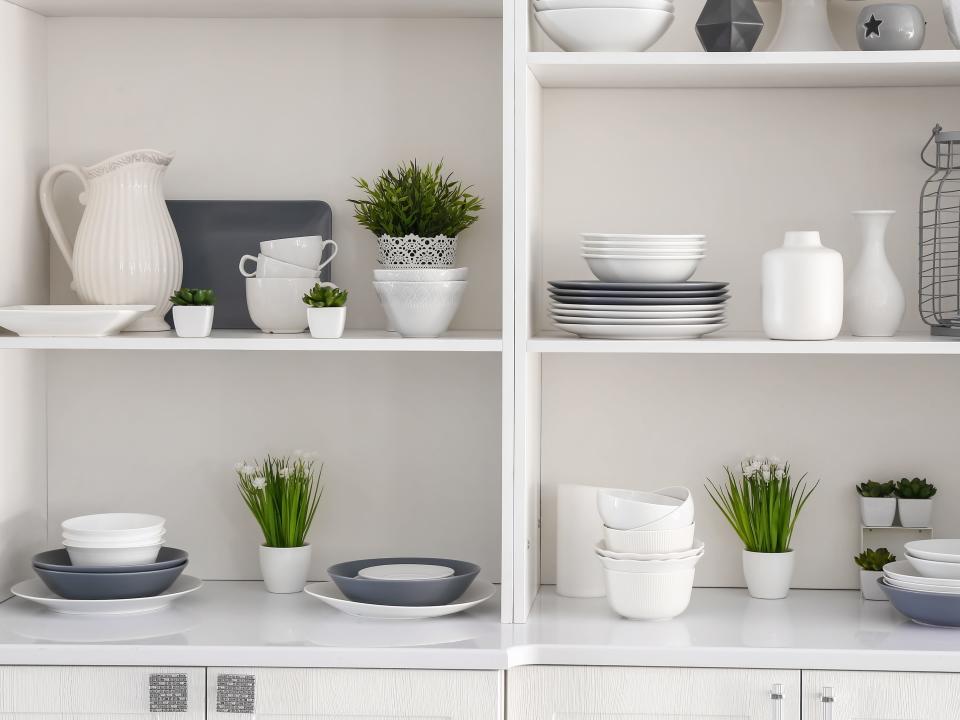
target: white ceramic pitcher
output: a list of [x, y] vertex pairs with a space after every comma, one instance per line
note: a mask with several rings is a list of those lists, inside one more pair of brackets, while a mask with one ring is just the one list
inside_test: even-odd
[[[57, 244], [73, 275], [71, 286], [84, 304], [148, 304], [157, 306], [126, 329], [133, 331], [157, 331], [170, 329], [163, 317], [171, 307], [169, 297], [181, 285], [183, 260], [178, 237], [164, 199], [162, 183], [164, 173], [174, 154], [145, 149], [120, 154], [89, 167], [62, 164], [50, 168], [40, 182], [40, 202], [45, 219]], [[57, 178], [64, 173], [71, 173], [79, 177], [85, 189], [78, 199], [85, 207], [72, 250], [67, 240], [53, 204], [53, 186]]]

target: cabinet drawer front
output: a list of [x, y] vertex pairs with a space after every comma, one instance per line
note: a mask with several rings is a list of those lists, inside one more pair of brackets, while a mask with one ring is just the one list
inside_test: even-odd
[[939, 673], [817, 671], [803, 671], [803, 720], [957, 720], [960, 716], [960, 675]]
[[222, 720], [249, 720], [267, 718], [298, 720], [337, 720], [344, 717], [353, 720], [378, 720], [392, 718], [443, 720], [497, 720], [501, 717], [502, 699], [502, 674], [495, 671], [463, 671], [262, 668], [209, 668], [207, 684], [208, 718]]
[[512, 720], [799, 720], [800, 676], [799, 671], [601, 667], [558, 667], [533, 666], [517, 668], [508, 673], [508, 717]]
[[119, 720], [169, 717], [178, 720], [203, 720], [205, 708], [205, 672], [202, 668], [135, 667], [64, 667], [0, 666], [0, 719], [58, 720], [89, 719]]

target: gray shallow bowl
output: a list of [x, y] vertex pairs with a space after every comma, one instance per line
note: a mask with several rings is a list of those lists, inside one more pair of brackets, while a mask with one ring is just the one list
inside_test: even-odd
[[186, 551], [170, 547], [161, 547], [156, 561], [145, 565], [125, 566], [75, 566], [71, 563], [67, 549], [50, 550], [33, 556], [33, 567], [60, 572], [83, 573], [124, 573], [143, 572], [171, 568], [182, 564], [186, 562], [188, 555]]
[[66, 599], [79, 600], [100, 600], [150, 597], [160, 594], [170, 587], [186, 567], [188, 561], [184, 560], [178, 566], [158, 570], [122, 573], [82, 573], [53, 571], [34, 566], [34, 570], [47, 587], [54, 593]]
[[877, 581], [895, 609], [910, 619], [920, 624], [941, 627], [960, 627], [960, 595], [951, 595], [912, 591], [885, 584], [882, 577]]
[[[347, 598], [356, 602], [396, 606], [435, 606], [448, 604], [458, 599], [468, 588], [480, 571], [479, 566], [469, 562], [449, 559], [412, 557], [395, 557], [358, 560], [335, 564], [328, 569], [328, 573], [336, 585]], [[445, 566], [454, 569], [454, 575], [445, 578], [424, 580], [377, 580], [357, 577], [357, 573], [364, 568], [388, 564], [420, 564]]]

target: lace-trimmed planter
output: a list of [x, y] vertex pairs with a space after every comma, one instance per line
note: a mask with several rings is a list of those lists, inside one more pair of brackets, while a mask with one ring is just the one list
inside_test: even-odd
[[376, 260], [385, 267], [426, 267], [447, 268], [454, 267], [456, 259], [456, 238], [443, 235], [432, 237], [423, 237], [413, 234], [400, 237], [395, 237], [384, 234], [377, 238], [378, 251]]

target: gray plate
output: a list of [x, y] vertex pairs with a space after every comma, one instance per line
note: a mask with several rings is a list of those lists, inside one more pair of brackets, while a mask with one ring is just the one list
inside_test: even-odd
[[121, 573], [140, 572], [170, 568], [187, 562], [188, 556], [186, 551], [171, 547], [161, 547], [156, 562], [144, 565], [120, 566], [72, 566], [67, 549], [60, 549], [43, 552], [34, 556], [32, 561], [34, 567], [54, 571], [80, 573]]
[[548, 285], [561, 290], [582, 290], [641, 291], [701, 291], [720, 290], [728, 286], [729, 282], [717, 282], [695, 281], [679, 283], [612, 283], [600, 281], [549, 281]]
[[[468, 588], [480, 571], [479, 566], [469, 562], [449, 559], [412, 557], [396, 557], [359, 560], [339, 563], [328, 568], [328, 574], [344, 595], [352, 601], [373, 604], [399, 606], [426, 606], [445, 605], [458, 599]], [[445, 578], [425, 580], [376, 580], [356, 577], [358, 572], [365, 567], [387, 564], [415, 564], [440, 565], [452, 568], [455, 574]]]
[[[321, 201], [236, 201], [170, 200], [167, 204], [179, 237], [184, 260], [183, 287], [212, 288], [217, 296], [213, 327], [224, 329], [255, 329], [246, 306], [244, 277], [239, 273], [238, 264], [244, 254], [258, 255], [260, 241], [280, 238], [320, 235], [325, 239], [332, 238], [332, 214], [329, 204]], [[321, 280], [330, 280], [332, 263], [321, 272]]]
[[627, 305], [636, 306], [655, 305], [662, 306], [669, 305], [673, 306], [694, 305], [713, 305], [720, 308], [730, 295], [724, 295], [713, 297], [674, 298], [632, 298], [603, 296], [583, 297], [568, 297], [552, 295], [552, 299], [559, 304], [612, 305]]
[[893, 606], [901, 613], [910, 619], [920, 624], [941, 627], [960, 627], [960, 595], [952, 595], [913, 591], [899, 588], [886, 584], [882, 578], [878, 578], [878, 582]]
[[168, 589], [185, 569], [187, 562], [183, 561], [179, 566], [150, 571], [121, 573], [85, 573], [52, 571], [39, 567], [34, 567], [35, 572], [50, 590], [61, 597], [73, 600], [107, 600], [152, 597], [161, 593]]

